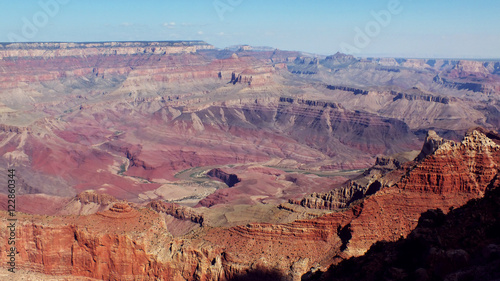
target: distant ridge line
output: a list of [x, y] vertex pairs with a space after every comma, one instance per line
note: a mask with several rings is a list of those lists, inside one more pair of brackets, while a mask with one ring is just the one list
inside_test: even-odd
[[45, 48], [49, 47], [56, 48], [74, 48], [97, 47], [115, 47], [119, 46], [134, 47], [157, 46], [159, 47], [174, 46], [204, 46], [202, 45], [211, 46], [207, 42], [200, 40], [176, 40], [172, 41], [112, 41], [90, 42], [0, 42], [0, 48], [7, 49], [17, 49], [21, 47], [34, 49], [39, 48]]

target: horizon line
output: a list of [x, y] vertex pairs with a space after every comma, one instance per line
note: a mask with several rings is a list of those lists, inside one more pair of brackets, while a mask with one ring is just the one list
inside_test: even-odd
[[269, 48], [277, 50], [293, 52], [297, 52], [319, 56], [330, 56], [337, 53], [354, 56], [356, 58], [366, 59], [383, 58], [405, 59], [444, 60], [470, 60], [493, 61], [500, 61], [500, 57], [497, 58], [493, 57], [454, 57], [428, 56], [407, 56], [384, 54], [377, 55], [371, 54], [361, 54], [359, 55], [343, 53], [339, 51], [328, 55], [306, 51], [287, 49], [282, 49], [270, 46], [251, 45], [247, 43], [243, 44], [236, 44], [227, 46], [220, 48], [204, 40], [199, 40], [196, 39], [192, 40], [114, 40], [92, 41], [37, 41], [15, 42], [0, 42], [0, 45], [25, 44], [43, 44], [47, 43], [64, 44], [84, 44], [107, 43], [203, 43], [212, 46], [216, 49], [222, 50], [238, 46], [246, 46], [258, 48]]

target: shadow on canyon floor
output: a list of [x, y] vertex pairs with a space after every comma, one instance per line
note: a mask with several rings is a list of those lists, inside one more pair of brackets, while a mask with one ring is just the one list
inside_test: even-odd
[[274, 281], [283, 280], [284, 276], [279, 270], [260, 268], [257, 269], [253, 269], [235, 276], [232, 278], [228, 280], [233, 281], [253, 281], [257, 280], [262, 281]]

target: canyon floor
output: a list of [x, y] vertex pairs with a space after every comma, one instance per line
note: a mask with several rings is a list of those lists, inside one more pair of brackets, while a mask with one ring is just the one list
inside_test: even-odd
[[[445, 213], [492, 192], [498, 184], [500, 110], [500, 61], [358, 58], [343, 54], [320, 56], [275, 49], [255, 49], [248, 46], [220, 49], [199, 41], [170, 42], [42, 43], [0, 44], [0, 150], [2, 166], [16, 171], [17, 269], [20, 280], [166, 280], [300, 280], [310, 278], [331, 279], [334, 264], [363, 255], [378, 241], [395, 241], [407, 237], [418, 225], [420, 214], [437, 207]], [[2, 241], [7, 241], [8, 193], [4, 190], [0, 195]], [[405, 272], [393, 280], [403, 280], [414, 273]], [[427, 280], [448, 274], [431, 272]], [[1, 242], [0, 251], [8, 252], [8, 244]], [[8, 259], [1, 255], [2, 268]]]

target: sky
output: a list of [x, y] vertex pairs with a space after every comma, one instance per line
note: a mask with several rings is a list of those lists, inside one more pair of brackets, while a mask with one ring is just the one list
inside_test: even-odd
[[236, 45], [268, 46], [285, 50], [295, 50], [325, 55], [333, 54], [338, 51], [363, 56], [422, 58], [500, 58], [500, 1], [496, 0], [335, 0], [289, 0], [285, 1], [261, 0], [94, 0], [26, 0], [20, 1], [0, 0], [0, 42], [54, 42], [140, 41], [202, 40], [219, 48]]

